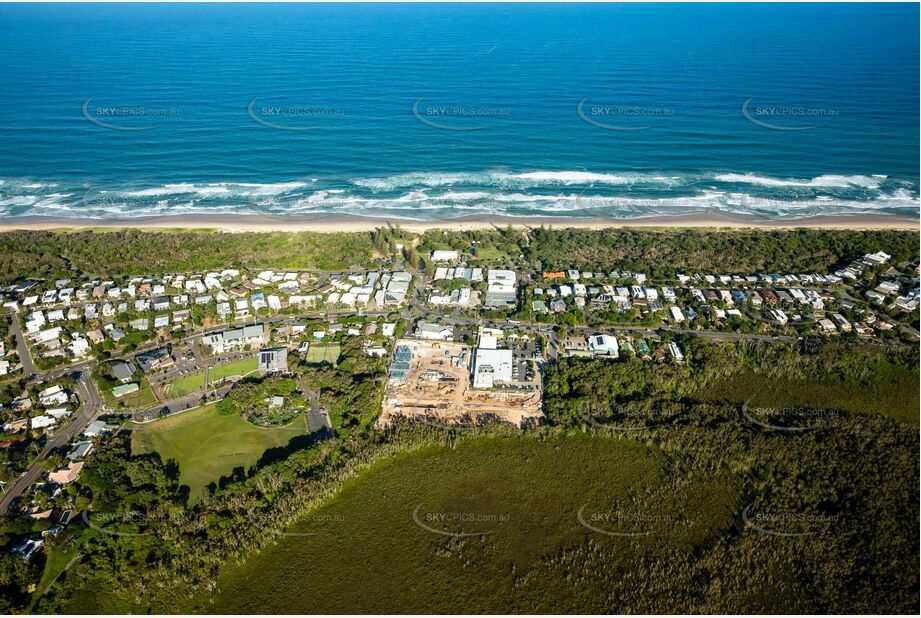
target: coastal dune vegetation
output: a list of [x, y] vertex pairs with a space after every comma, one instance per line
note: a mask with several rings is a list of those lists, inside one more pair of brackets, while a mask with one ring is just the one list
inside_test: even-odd
[[440, 229], [417, 233], [394, 226], [354, 232], [262, 232], [219, 233], [197, 230], [86, 229], [63, 231], [20, 230], [0, 233], [0, 283], [13, 283], [25, 272], [39, 278], [59, 278], [81, 273], [91, 276], [115, 276], [228, 268], [341, 270], [353, 266], [376, 267], [398, 260], [411, 267], [425, 264], [432, 248], [453, 248], [467, 252], [473, 261], [486, 265], [528, 264], [548, 268], [636, 269], [657, 276], [673, 276], [675, 272], [706, 271], [748, 274], [761, 271], [824, 272], [882, 247], [897, 262], [917, 255], [917, 232], [890, 230], [851, 231], [847, 230], [796, 229], [784, 230], [738, 229], [715, 230], [610, 228], [601, 230], [545, 227], [472, 230]]

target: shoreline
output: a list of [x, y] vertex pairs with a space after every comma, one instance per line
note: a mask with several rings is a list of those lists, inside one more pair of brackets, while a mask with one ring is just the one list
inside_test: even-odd
[[517, 228], [541, 227], [594, 229], [617, 228], [688, 228], [789, 230], [795, 228], [863, 230], [894, 230], [921, 231], [919, 221], [902, 217], [879, 215], [823, 215], [786, 220], [767, 220], [718, 214], [703, 213], [670, 216], [664, 215], [626, 219], [563, 217], [475, 217], [432, 220], [428, 221], [335, 215], [312, 217], [280, 217], [265, 215], [184, 215], [148, 217], [133, 219], [103, 219], [31, 216], [0, 219], [0, 232], [23, 230], [138, 229], [202, 229], [232, 233], [247, 232], [318, 232], [322, 233], [370, 231], [382, 227], [399, 227], [408, 231], [421, 232], [434, 229], [469, 230], [511, 226]]

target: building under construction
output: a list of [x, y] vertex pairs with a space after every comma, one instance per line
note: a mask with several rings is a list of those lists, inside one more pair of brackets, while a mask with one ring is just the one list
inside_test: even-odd
[[521, 426], [542, 422], [540, 374], [536, 371], [533, 383], [506, 389], [499, 387], [473, 390], [471, 367], [472, 350], [462, 344], [405, 339], [397, 342], [379, 424], [384, 428], [402, 422], [443, 425], [462, 424], [477, 424], [496, 419]]

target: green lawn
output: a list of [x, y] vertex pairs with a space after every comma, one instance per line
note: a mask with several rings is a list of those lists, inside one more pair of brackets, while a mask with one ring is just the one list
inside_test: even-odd
[[[164, 385], [164, 394], [166, 398], [173, 399], [187, 395], [203, 387], [204, 383], [204, 370], [175, 379]], [[212, 384], [216, 381], [232, 376], [239, 376], [256, 370], [259, 364], [256, 356], [213, 367], [209, 368], [209, 380]]]
[[163, 390], [164, 396], [168, 399], [179, 398], [202, 388], [204, 383], [204, 371], [193, 374], [180, 377], [171, 381], [163, 386]]
[[204, 494], [207, 485], [231, 473], [234, 468], [242, 466], [245, 470], [256, 463], [266, 450], [286, 445], [295, 437], [305, 432], [302, 418], [284, 428], [262, 429], [246, 422], [236, 415], [224, 415], [217, 413], [216, 404], [210, 404], [201, 408], [143, 425], [132, 425], [132, 453], [158, 452], [164, 461], [172, 459], [178, 463], [180, 471], [180, 482], [190, 487], [192, 500], [196, 500]]
[[258, 366], [258, 359], [254, 356], [223, 365], [212, 367], [209, 370], [209, 381], [213, 382], [226, 377], [235, 376], [240, 376], [256, 370]]
[[478, 246], [474, 257], [478, 260], [483, 261], [496, 262], [500, 260], [505, 260], [509, 259], [509, 255], [496, 247], [491, 245], [489, 246]]
[[318, 364], [325, 362], [335, 365], [341, 353], [341, 346], [337, 343], [321, 344], [315, 343], [311, 343], [306, 354], [306, 362]]
[[[344, 484], [341, 492], [290, 530], [301, 535], [284, 537], [239, 567], [230, 567], [220, 580], [219, 591], [201, 606], [209, 613], [498, 613], [603, 612], [609, 591], [598, 580], [582, 581], [582, 577], [619, 576], [642, 586], [642, 573], [635, 572], [637, 556], [659, 556], [670, 561], [669, 552], [688, 553], [712, 541], [717, 532], [730, 528], [739, 503], [738, 489], [723, 478], [700, 476], [678, 488], [669, 485], [660, 452], [633, 441], [574, 435], [539, 439], [527, 436], [466, 439], [453, 448], [430, 447], [380, 462]], [[581, 508], [585, 520], [616, 510], [626, 513], [619, 523], [599, 522], [596, 526], [624, 532], [649, 532], [649, 536], [615, 537], [590, 531], [577, 520]], [[581, 567], [593, 544], [611, 557], [604, 569]], [[555, 557], [574, 548], [584, 553], [569, 570]], [[417, 522], [439, 531], [472, 535], [457, 539], [423, 528]], [[636, 521], [644, 514], [661, 516], [656, 521]], [[323, 590], [322, 594], [303, 594], [310, 590]]]
[[102, 392], [104, 399], [108, 405], [114, 409], [130, 409], [150, 407], [156, 404], [157, 400], [146, 380], [141, 379], [139, 383], [139, 390], [119, 398], [116, 398], [112, 393], [111, 388], [105, 388]]

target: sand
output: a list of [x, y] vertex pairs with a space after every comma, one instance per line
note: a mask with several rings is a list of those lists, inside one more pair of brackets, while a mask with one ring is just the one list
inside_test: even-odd
[[7, 218], [0, 221], [0, 231], [70, 229], [208, 229], [227, 232], [355, 232], [396, 225], [406, 230], [419, 232], [431, 229], [480, 229], [510, 226], [517, 227], [534, 227], [545, 226], [557, 228], [571, 227], [593, 229], [637, 227], [660, 228], [786, 229], [797, 228], [865, 230], [884, 229], [919, 231], [919, 221], [901, 217], [864, 215], [844, 216], [822, 216], [785, 220], [760, 220], [714, 214], [663, 216], [627, 219], [513, 217], [465, 218], [426, 221], [334, 216], [307, 218], [222, 214], [224, 215], [168, 216], [131, 219], [95, 219], [36, 217]]

